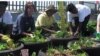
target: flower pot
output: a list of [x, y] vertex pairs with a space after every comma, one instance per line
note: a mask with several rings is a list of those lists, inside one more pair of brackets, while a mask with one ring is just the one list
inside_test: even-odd
[[54, 47], [56, 47], [61, 45], [66, 48], [67, 48], [67, 45], [69, 41], [78, 40], [80, 38], [72, 38], [68, 37], [70, 38], [55, 38], [51, 39], [51, 45]]
[[73, 47], [73, 49], [78, 51], [82, 51], [86, 52], [89, 56], [100, 56], [100, 46], [97, 45], [97, 42], [93, 42], [95, 41], [89, 39], [88, 42], [85, 38], [84, 40], [80, 40], [76, 42], [74, 41], [70, 41], [68, 44], [68, 46], [71, 50]]
[[100, 56], [100, 47], [88, 47], [90, 48], [85, 48], [79, 49], [86, 52], [86, 54], [87, 52], [89, 56]]
[[43, 42], [31, 43], [24, 43], [24, 49], [28, 49], [29, 51], [29, 56], [31, 56], [33, 52], [36, 52], [36, 56], [38, 54], [39, 50], [41, 50], [45, 52], [47, 50], [48, 44], [51, 42], [49, 41], [45, 41], [47, 42]]

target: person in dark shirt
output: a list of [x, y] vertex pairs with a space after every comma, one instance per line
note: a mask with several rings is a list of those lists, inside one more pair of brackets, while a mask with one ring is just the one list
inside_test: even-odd
[[37, 11], [36, 10], [35, 7], [32, 2], [27, 2], [25, 6], [25, 10], [24, 13], [23, 13], [19, 15], [18, 16], [16, 20], [16, 21], [13, 26], [13, 30], [12, 35], [18, 36], [19, 37], [15, 37], [13, 38], [18, 39], [24, 36], [31, 36], [32, 35], [32, 31], [33, 33], [35, 29], [34, 17], [32, 16], [33, 12]]

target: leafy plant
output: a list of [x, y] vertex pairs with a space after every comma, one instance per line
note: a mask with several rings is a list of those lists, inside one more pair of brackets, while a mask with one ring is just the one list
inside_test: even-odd
[[63, 1], [59, 1], [58, 4], [58, 13], [61, 19], [59, 19], [61, 20], [57, 22], [58, 26], [60, 29], [60, 30], [55, 33], [56, 37], [63, 37], [61, 38], [68, 36], [68, 30], [67, 32], [68, 25], [66, 21], [65, 10], [64, 2]]
[[96, 40], [100, 40], [100, 33], [97, 33], [96, 36]]
[[34, 52], [33, 51], [32, 56], [36, 56], [36, 53]]
[[69, 48], [70, 49], [75, 50], [88, 47], [94, 47], [94, 46], [96, 43], [92, 40], [89, 38], [85, 37], [81, 37], [80, 40], [76, 41], [69, 42], [68, 46]]
[[6, 43], [4, 43], [0, 42], [0, 51], [8, 49], [8, 47]]
[[57, 48], [52, 48], [52, 47], [48, 49], [46, 54], [48, 55], [46, 56], [86, 56], [88, 55], [84, 52], [78, 52], [74, 50], [68, 49], [67, 50], [65, 49], [61, 46]]
[[33, 37], [32, 38], [28, 36], [21, 39], [21, 41], [25, 42], [26, 43], [36, 43], [43, 42], [47, 41], [46, 38], [41, 35], [41, 31], [37, 30], [33, 33]]
[[88, 54], [86, 52], [82, 51], [83, 52], [78, 52], [74, 50], [66, 49], [68, 50], [64, 50], [64, 53], [66, 53], [66, 56], [87, 56]]
[[94, 34], [92, 33], [96, 32], [96, 21], [89, 21], [87, 25], [87, 31], [88, 33], [86, 34]]
[[63, 52], [64, 49], [63, 46], [59, 46], [58, 48], [54, 48], [52, 47], [48, 48], [47, 52], [47, 56], [55, 56], [60, 55], [61, 56]]
[[[3, 45], [3, 44], [1, 44], [2, 46], [7, 46], [9, 49], [14, 49], [15, 48], [15, 45], [12, 39], [9, 38], [9, 36], [6, 35], [3, 35], [2, 39], [1, 40], [4, 41], [6, 44]], [[7, 44], [7, 45], [6, 45]]]
[[58, 31], [55, 33], [56, 37], [61, 38], [65, 37], [66, 33], [65, 35], [66, 32], [62, 31]]
[[65, 29], [69, 26], [68, 25], [66, 22], [65, 10], [64, 3], [63, 1], [59, 1], [58, 4], [58, 12], [61, 19], [58, 24], [59, 28], [60, 26], [61, 31], [68, 31]]

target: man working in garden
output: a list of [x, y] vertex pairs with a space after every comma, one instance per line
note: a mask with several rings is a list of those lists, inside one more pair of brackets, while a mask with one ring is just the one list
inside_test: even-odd
[[86, 28], [88, 22], [90, 17], [91, 11], [91, 10], [88, 6], [80, 4], [77, 4], [75, 5], [71, 3], [69, 5], [68, 3], [67, 10], [68, 10], [67, 15], [67, 21], [68, 21], [71, 33], [73, 36], [76, 36], [80, 33], [82, 33], [83, 37], [84, 36], [87, 29]]
[[6, 6], [7, 8], [8, 2], [6, 1], [0, 1], [0, 36], [3, 36], [3, 34], [11, 34], [12, 30], [12, 23], [13, 25], [12, 17], [11, 13], [8, 11], [6, 11]]
[[57, 26], [54, 19], [53, 14], [57, 12], [57, 11], [54, 6], [55, 5], [49, 5], [46, 10], [46, 11], [39, 15], [36, 22], [36, 26], [37, 28], [41, 28], [42, 30], [42, 34], [45, 35], [47, 33], [54, 33], [57, 28], [55, 27]]

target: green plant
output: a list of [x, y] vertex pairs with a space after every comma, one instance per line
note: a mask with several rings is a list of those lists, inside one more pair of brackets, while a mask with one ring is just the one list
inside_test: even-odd
[[68, 49], [63, 51], [65, 52], [63, 53], [66, 53], [66, 56], [88, 56], [88, 54], [86, 52], [82, 51], [83, 52], [78, 52], [75, 50]]
[[87, 25], [87, 32], [90, 34], [94, 34], [92, 33], [96, 32], [96, 21], [89, 21]]
[[65, 29], [69, 26], [68, 25], [66, 21], [65, 11], [64, 2], [63, 1], [59, 1], [58, 4], [58, 11], [59, 15], [61, 18], [61, 19], [58, 24], [59, 28], [60, 26], [61, 31], [68, 31]]
[[54, 47], [49, 47], [47, 51], [47, 56], [53, 56], [60, 55], [61, 56], [63, 54], [63, 50], [64, 50], [63, 46], [58, 46], [60, 47], [52, 48]]
[[96, 43], [91, 39], [86, 37], [81, 37], [78, 41], [74, 41], [70, 42], [69, 43], [68, 45], [69, 49], [75, 50], [88, 47], [94, 47]]
[[100, 33], [97, 33], [96, 36], [96, 40], [100, 40]]
[[41, 35], [41, 31], [37, 30], [33, 33], [33, 37], [32, 38], [28, 36], [25, 37], [20, 40], [24, 42], [27, 43], [38, 43], [47, 41], [47, 39], [43, 36]]
[[0, 42], [0, 51], [8, 49], [8, 47], [6, 43]]
[[86, 56], [88, 55], [84, 52], [77, 52], [76, 50], [66, 49], [68, 50], [65, 49], [61, 46], [60, 46], [56, 48], [52, 48], [52, 47], [47, 50], [47, 56]]
[[36, 53], [34, 52], [33, 51], [32, 56], [36, 56]]
[[63, 31], [58, 31], [54, 34], [56, 34], [56, 37], [61, 38], [65, 36], [65, 32]]
[[[1, 40], [5, 42], [9, 48], [10, 49], [14, 49], [15, 47], [15, 45], [12, 39], [10, 39], [8, 35], [3, 35], [2, 39]], [[3, 44], [3, 46], [4, 46], [4, 45]]]
[[60, 30], [55, 33], [56, 37], [60, 37], [59, 38], [61, 37], [62, 38], [68, 36], [69, 36], [69, 34], [67, 30], [68, 26], [67, 22], [66, 21], [65, 9], [64, 2], [63, 1], [59, 1], [58, 4], [58, 13], [61, 19], [59, 19], [61, 20], [57, 22], [58, 26], [60, 29]]

